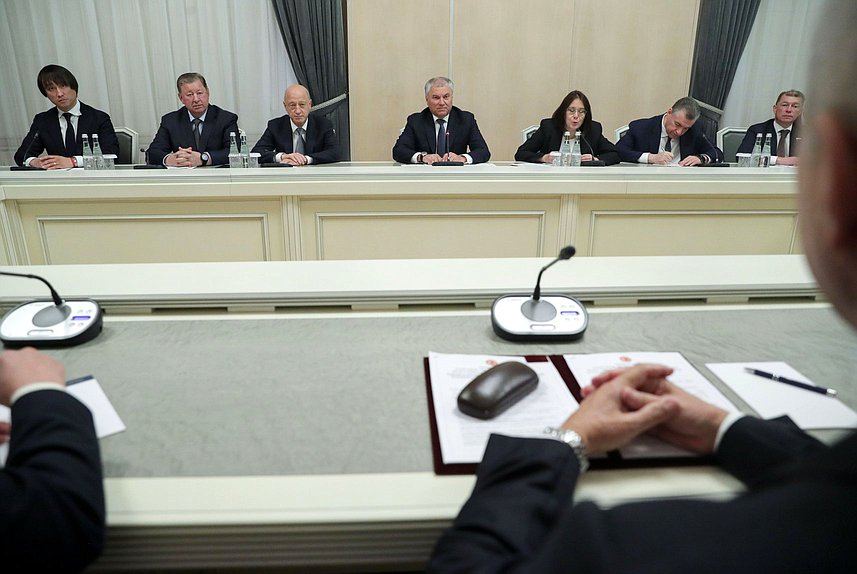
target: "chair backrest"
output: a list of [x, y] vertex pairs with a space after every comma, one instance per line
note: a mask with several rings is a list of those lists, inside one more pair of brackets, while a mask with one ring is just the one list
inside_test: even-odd
[[618, 128], [614, 131], [615, 135], [615, 142], [618, 142], [624, 134], [628, 131], [629, 127], [627, 124]]
[[526, 142], [538, 129], [540, 127], [537, 125], [532, 125], [527, 127], [522, 130], [522, 143]]
[[726, 127], [717, 131], [716, 137], [717, 145], [724, 153], [724, 162], [733, 163], [737, 162], [736, 154], [739, 147], [744, 138], [747, 131], [747, 127]]
[[114, 127], [118, 139], [120, 151], [115, 164], [134, 164], [138, 163], [137, 159], [138, 145], [138, 133], [126, 127]]

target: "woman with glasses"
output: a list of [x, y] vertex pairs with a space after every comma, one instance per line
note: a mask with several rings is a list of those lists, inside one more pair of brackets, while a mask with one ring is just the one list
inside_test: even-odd
[[519, 147], [515, 155], [515, 160], [537, 163], [552, 163], [550, 152], [559, 150], [564, 132], [569, 131], [573, 139], [576, 131], [581, 131], [581, 161], [600, 160], [607, 165], [619, 163], [619, 157], [614, 145], [603, 136], [601, 123], [592, 120], [592, 111], [588, 98], [582, 92], [575, 90], [566, 95], [551, 117], [542, 120], [538, 129], [530, 138]]

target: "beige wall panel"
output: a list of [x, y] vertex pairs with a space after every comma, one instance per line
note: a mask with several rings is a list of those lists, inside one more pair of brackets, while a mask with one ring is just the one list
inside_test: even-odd
[[349, 0], [347, 7], [351, 149], [353, 160], [392, 160], [391, 150], [408, 115], [425, 107], [423, 85], [429, 77], [448, 74], [449, 34], [449, 0]]
[[19, 207], [30, 264], [116, 263], [218, 261], [251, 261], [284, 260], [286, 251], [281, 202], [277, 201], [237, 202], [162, 202], [142, 203], [126, 202], [70, 203], [22, 202]]
[[593, 256], [634, 255], [664, 255], [785, 254], [796, 253], [797, 212], [792, 198], [610, 198], [586, 197], [579, 200], [574, 236], [579, 253]]
[[542, 256], [556, 252], [560, 244], [561, 199], [557, 198], [506, 199], [491, 197], [462, 199], [436, 198], [410, 199], [406, 202], [385, 199], [349, 200], [303, 200], [300, 206], [303, 259], [363, 259]]
[[791, 254], [797, 214], [778, 212], [769, 213], [755, 212], [725, 212], [698, 213], [677, 211], [669, 213], [654, 214], [650, 212], [633, 213], [593, 212], [590, 222], [592, 226], [592, 241], [589, 254], [595, 256], [681, 255], [720, 255]]
[[652, 116], [665, 111], [677, 98], [688, 95], [696, 30], [698, 0], [647, 0], [641, 3], [622, 0], [578, 1], [574, 1], [573, 55], [570, 88], [580, 90], [587, 94], [594, 109], [594, 118], [603, 124], [606, 136], [612, 141], [614, 130], [634, 119]]
[[453, 77], [456, 83], [455, 104], [474, 113], [492, 154], [492, 161], [511, 161], [521, 141], [521, 130], [550, 115], [569, 90], [572, 49], [572, 22], [578, 2], [550, 0], [529, 0], [525, 2], [510, 0], [467, 0], [454, 2]]

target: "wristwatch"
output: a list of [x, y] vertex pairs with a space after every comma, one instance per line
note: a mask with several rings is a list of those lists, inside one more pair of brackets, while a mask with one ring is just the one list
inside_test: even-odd
[[569, 429], [560, 429], [553, 427], [548, 427], [543, 430], [545, 435], [556, 440], [566, 443], [573, 451], [579, 463], [581, 473], [585, 472], [589, 467], [589, 460], [587, 455], [586, 448], [581, 436], [573, 430]]
[[417, 163], [421, 163], [420, 164], [424, 163], [424, 158], [426, 154], [420, 153], [417, 157]]
[[203, 152], [200, 156], [202, 163], [203, 167], [204, 166], [208, 165], [210, 158], [209, 154], [207, 152]]

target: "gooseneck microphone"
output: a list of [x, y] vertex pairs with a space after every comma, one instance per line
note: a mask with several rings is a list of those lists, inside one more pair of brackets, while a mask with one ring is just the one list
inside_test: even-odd
[[560, 251], [559, 256], [541, 269], [532, 295], [505, 295], [497, 298], [492, 306], [492, 326], [496, 334], [505, 339], [515, 341], [568, 341], [580, 338], [588, 325], [588, 314], [582, 304], [575, 298], [562, 294], [541, 295], [540, 283], [543, 273], [558, 261], [570, 259], [577, 252], [573, 246], [566, 246]]
[[47, 280], [37, 275], [0, 271], [0, 275], [40, 280], [51, 292], [51, 300], [38, 300], [22, 303], [8, 312], [0, 321], [0, 340], [7, 347], [33, 346], [38, 347], [59, 347], [75, 345], [92, 339], [101, 332], [103, 321], [101, 309], [97, 302], [90, 299], [74, 299], [64, 300]]
[[559, 256], [550, 263], [541, 269], [537, 278], [537, 282], [534, 290], [532, 298], [536, 300], [540, 299], [540, 282], [543, 272], [559, 261], [569, 259], [576, 254], [576, 250], [574, 246], [569, 245], [563, 248], [560, 252]]
[[[39, 132], [40, 131], [36, 130], [33, 135], [23, 155], [23, 161], [27, 161], [26, 160], [30, 153], [36, 140], [39, 138]], [[22, 161], [22, 166], [13, 166], [9, 169], [14, 170], [25, 170], [42, 169], [28, 165], [24, 165]]]

